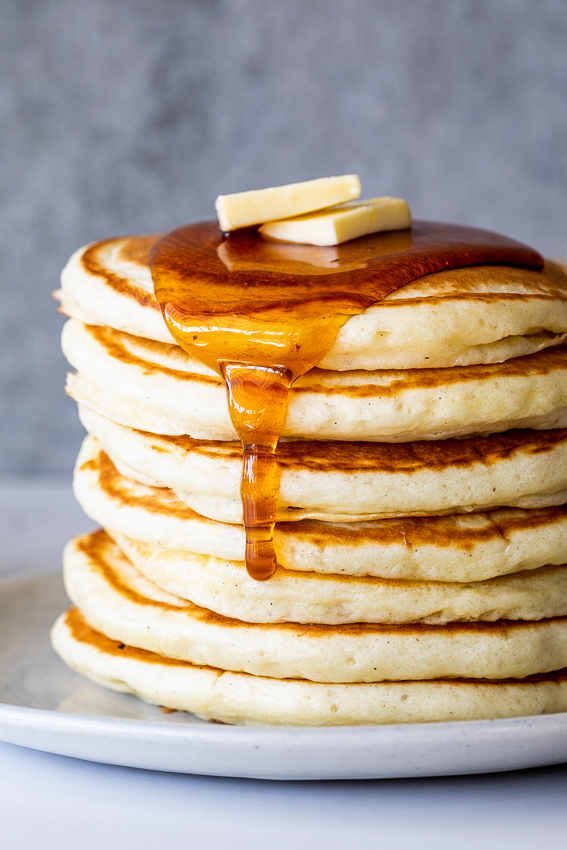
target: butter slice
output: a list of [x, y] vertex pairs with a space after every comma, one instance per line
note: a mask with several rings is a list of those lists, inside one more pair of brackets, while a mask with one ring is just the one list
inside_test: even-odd
[[303, 215], [281, 221], [271, 221], [261, 226], [259, 231], [266, 239], [323, 246], [337, 245], [356, 238], [381, 231], [399, 230], [411, 227], [411, 212], [407, 203], [401, 199], [389, 197], [382, 197], [363, 201], [356, 201], [325, 209], [313, 214]]
[[221, 229], [226, 232], [239, 228], [291, 217], [310, 212], [358, 198], [361, 192], [359, 175], [343, 175], [312, 180], [282, 186], [218, 196], [215, 205]]

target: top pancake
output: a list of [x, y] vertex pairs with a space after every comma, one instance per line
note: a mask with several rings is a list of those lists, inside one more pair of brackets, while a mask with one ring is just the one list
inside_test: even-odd
[[[429, 275], [394, 292], [359, 315], [351, 317], [341, 329], [333, 347], [320, 364], [321, 368], [340, 370], [443, 367], [500, 362], [562, 342], [567, 335], [567, 273], [558, 265], [548, 261], [542, 273], [503, 266], [482, 266], [451, 270]], [[62, 289], [58, 295], [64, 312], [89, 324], [107, 325], [117, 330], [171, 344], [172, 340], [155, 300], [148, 261], [150, 248], [159, 236], [118, 237], [95, 243], [74, 253], [62, 273]]]

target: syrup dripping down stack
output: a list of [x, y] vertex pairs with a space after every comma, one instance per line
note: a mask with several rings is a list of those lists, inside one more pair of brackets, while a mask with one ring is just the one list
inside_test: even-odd
[[[541, 270], [500, 265], [481, 265], [432, 273], [398, 289], [344, 325], [327, 357], [294, 384], [278, 457], [281, 472], [275, 544], [279, 567], [271, 579], [258, 583], [246, 573], [239, 487], [242, 452], [230, 420], [224, 387], [217, 375], [174, 344], [156, 306], [148, 262], [153, 236], [100, 242], [74, 254], [63, 275], [62, 308], [71, 318], [64, 331], [63, 348], [76, 373], [69, 377], [68, 391], [79, 402], [81, 419], [89, 433], [77, 462], [75, 483], [78, 500], [104, 530], [70, 542], [65, 555], [66, 585], [74, 606], [54, 627], [54, 645], [67, 663], [100, 683], [162, 705], [230, 723], [359, 724], [513, 716], [567, 710], [567, 384], [567, 274], [552, 262]], [[311, 250], [297, 261], [320, 266], [337, 259]]]

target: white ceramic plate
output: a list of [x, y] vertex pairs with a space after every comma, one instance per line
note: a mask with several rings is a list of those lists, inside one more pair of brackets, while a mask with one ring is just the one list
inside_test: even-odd
[[502, 720], [370, 727], [306, 728], [243, 728], [203, 722], [184, 712], [167, 714], [132, 697], [103, 689], [68, 669], [51, 650], [48, 635], [53, 620], [68, 605], [59, 575], [42, 577], [0, 584], [0, 739], [14, 744], [93, 761], [158, 770], [223, 776], [277, 779], [348, 779], [428, 776], [501, 771], [567, 762], [567, 714]]

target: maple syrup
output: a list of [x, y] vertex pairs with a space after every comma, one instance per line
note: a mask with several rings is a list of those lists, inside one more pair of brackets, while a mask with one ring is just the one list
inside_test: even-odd
[[543, 267], [543, 257], [525, 245], [494, 233], [473, 228], [428, 222], [414, 222], [411, 229], [374, 234], [331, 247], [266, 242], [253, 227], [223, 234], [215, 221], [188, 225], [171, 232], [153, 246], [150, 257], [155, 294], [169, 330], [180, 346], [221, 375], [226, 385], [231, 419], [242, 442], [244, 455], [241, 492], [246, 540], [246, 563], [249, 574], [258, 581], [268, 579], [277, 568], [273, 539], [280, 474], [275, 451], [286, 420], [289, 390], [295, 380], [319, 362], [330, 351], [344, 322], [395, 290], [427, 274], [452, 268], [490, 264], [507, 265], [539, 270]]

